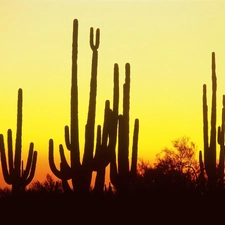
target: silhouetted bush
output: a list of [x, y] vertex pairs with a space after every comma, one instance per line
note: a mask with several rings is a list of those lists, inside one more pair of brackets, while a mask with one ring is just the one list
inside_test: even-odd
[[45, 181], [42, 184], [40, 181], [36, 181], [32, 182], [28, 190], [31, 191], [35, 192], [39, 192], [56, 193], [63, 193], [63, 190], [61, 181], [54, 181], [54, 180], [50, 174], [47, 174], [46, 177]]

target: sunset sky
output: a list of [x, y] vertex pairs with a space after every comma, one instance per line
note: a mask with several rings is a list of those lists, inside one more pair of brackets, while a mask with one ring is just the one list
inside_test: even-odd
[[[84, 143], [84, 130], [87, 114], [92, 52], [89, 43], [89, 37], [90, 27], [100, 28], [100, 38], [98, 72], [98, 83], [96, 126], [103, 123], [104, 103], [106, 99], [112, 100], [113, 80], [113, 64], [118, 62], [120, 71], [120, 88], [124, 82], [125, 68], [125, 63], [129, 62], [131, 66], [130, 130], [132, 136], [134, 119], [139, 118], [140, 122], [139, 145], [139, 158], [153, 162], [156, 154], [166, 147], [170, 147], [173, 140], [185, 136], [190, 137], [191, 141], [195, 142], [199, 150], [203, 149], [202, 86], [205, 82], [208, 87], [208, 95], [209, 111], [211, 107], [211, 52], [216, 52], [216, 66], [218, 86], [217, 91], [217, 98], [218, 114], [217, 125], [220, 125], [221, 119], [222, 96], [225, 92], [225, 31], [224, 27], [225, 17], [225, 1], [171, 0], [122, 1], [68, 0], [0, 0], [0, 103], [1, 107], [0, 126], [0, 131], [7, 139], [7, 131], [10, 127], [13, 132], [13, 139], [15, 144], [17, 103], [17, 92], [19, 88], [23, 88], [23, 160], [27, 160], [29, 143], [34, 142], [35, 149], [39, 152], [36, 173], [34, 180], [44, 180], [46, 174], [50, 172], [48, 161], [48, 142], [50, 138], [54, 139], [56, 156], [58, 157], [58, 144], [64, 144], [64, 126], [70, 124], [70, 102], [72, 29], [73, 19], [77, 18], [79, 23], [78, 40], [79, 125], [80, 133], [80, 145], [82, 150]], [[0, 168], [0, 187], [5, 186]]]

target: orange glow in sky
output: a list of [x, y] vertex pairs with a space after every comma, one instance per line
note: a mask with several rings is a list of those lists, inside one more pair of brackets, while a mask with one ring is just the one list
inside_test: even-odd
[[[48, 142], [51, 137], [55, 141], [56, 159], [58, 155], [57, 145], [64, 144], [64, 126], [70, 124], [70, 98], [72, 35], [72, 23], [75, 18], [79, 20], [78, 49], [79, 116], [80, 145], [83, 150], [84, 131], [88, 106], [89, 85], [92, 53], [89, 44], [89, 35], [90, 27], [100, 28], [100, 38], [98, 72], [98, 84], [96, 126], [103, 123], [104, 104], [106, 99], [112, 100], [113, 82], [113, 63], [118, 63], [120, 71], [120, 86], [122, 87], [125, 76], [125, 63], [129, 62], [131, 66], [130, 130], [132, 136], [134, 119], [138, 117], [140, 121], [139, 144], [139, 158], [153, 162], [156, 154], [166, 147], [171, 146], [171, 141], [183, 136], [188, 136], [197, 145], [199, 150], [203, 149], [202, 86], [205, 82], [208, 87], [208, 97], [209, 111], [211, 107], [211, 51], [216, 53], [216, 68], [218, 84], [217, 93], [218, 118], [216, 125], [220, 125], [221, 118], [222, 96], [225, 92], [224, 84], [225, 80], [225, 31], [224, 27], [225, 15], [225, 1], [220, 1], [158, 0], [150, 1], [120, 1], [34, 0], [18, 0], [12, 1], [0, 0], [0, 102], [1, 106], [0, 131], [6, 139], [7, 131], [11, 127], [15, 143], [16, 127], [17, 93], [19, 88], [23, 88], [23, 159], [27, 161], [29, 143], [33, 142], [38, 154], [37, 168], [34, 180], [44, 180], [47, 173], [51, 173], [48, 164]], [[0, 168], [0, 187], [5, 186]]]

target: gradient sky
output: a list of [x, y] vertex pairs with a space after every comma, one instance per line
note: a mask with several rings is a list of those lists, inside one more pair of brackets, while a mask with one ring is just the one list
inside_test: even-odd
[[[218, 90], [218, 117], [217, 124], [220, 125], [221, 118], [222, 94], [225, 94], [225, 31], [224, 27], [225, 17], [225, 1], [220, 1], [174, 0], [136, 1], [116, 1], [36, 0], [0, 0], [0, 103], [1, 107], [0, 126], [0, 132], [7, 138], [7, 129], [12, 128], [15, 143], [16, 124], [17, 92], [19, 88], [23, 88], [23, 160], [27, 160], [28, 147], [30, 142], [34, 142], [35, 148], [38, 152], [38, 158], [36, 174], [34, 179], [42, 181], [50, 170], [48, 164], [48, 142], [50, 138], [54, 139], [56, 154], [58, 158], [58, 146], [61, 142], [64, 145], [64, 126], [70, 123], [71, 48], [72, 44], [72, 23], [75, 18], [79, 20], [78, 49], [79, 114], [80, 140], [81, 149], [83, 148], [84, 130], [88, 105], [89, 84], [92, 52], [89, 45], [89, 35], [90, 27], [100, 28], [100, 40], [98, 69], [97, 124], [102, 124], [105, 99], [112, 100], [113, 76], [113, 64], [118, 62], [120, 70], [120, 82], [121, 88], [124, 81], [125, 63], [129, 62], [131, 66], [131, 105], [130, 127], [132, 136], [134, 119], [138, 117], [140, 121], [139, 146], [139, 158], [154, 162], [155, 155], [165, 147], [171, 146], [171, 141], [183, 136], [188, 136], [196, 144], [198, 149], [203, 149], [202, 118], [202, 86], [205, 82], [208, 86], [208, 94], [209, 110], [211, 106], [211, 52], [216, 52]], [[0, 186], [5, 186], [0, 170]]]

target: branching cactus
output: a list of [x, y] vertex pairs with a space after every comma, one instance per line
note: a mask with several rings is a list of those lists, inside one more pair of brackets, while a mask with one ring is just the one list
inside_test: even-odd
[[89, 191], [92, 175], [93, 168], [92, 167], [93, 163], [94, 141], [95, 117], [96, 107], [97, 85], [97, 74], [98, 54], [98, 50], [100, 39], [100, 30], [97, 28], [95, 42], [94, 44], [94, 32], [92, 27], [90, 30], [90, 46], [93, 52], [92, 59], [91, 79], [90, 86], [89, 105], [87, 123], [85, 129], [85, 143], [83, 159], [81, 164], [80, 158], [79, 139], [78, 114], [78, 95], [77, 72], [77, 66], [78, 44], [78, 22], [75, 18], [73, 25], [73, 37], [72, 60], [72, 74], [71, 97], [71, 112], [70, 131], [68, 126], [65, 127], [65, 140], [67, 149], [70, 151], [70, 166], [67, 162], [64, 153], [63, 147], [64, 146], [60, 145], [60, 158], [61, 156], [60, 170], [57, 169], [54, 162], [53, 149], [53, 141], [54, 140], [50, 139], [49, 144], [49, 161], [50, 167], [52, 171], [57, 177], [63, 181], [64, 190], [69, 190], [69, 186], [66, 180], [72, 179], [73, 188], [75, 192], [87, 192]]
[[25, 187], [31, 182], [34, 176], [36, 167], [37, 157], [37, 151], [34, 151], [34, 144], [30, 143], [29, 151], [28, 156], [27, 163], [24, 171], [23, 165], [23, 161], [21, 161], [22, 145], [22, 93], [22, 89], [18, 89], [18, 97], [17, 120], [17, 126], [16, 139], [14, 157], [13, 154], [12, 131], [10, 128], [8, 131], [8, 137], [7, 141], [8, 147], [8, 166], [5, 151], [4, 137], [1, 133], [0, 137], [0, 151], [2, 168], [4, 179], [7, 184], [12, 185], [12, 192], [16, 194], [25, 191]]
[[[99, 125], [97, 129], [96, 151], [94, 156], [94, 140], [95, 118], [96, 107], [97, 85], [97, 75], [98, 51], [100, 36], [100, 32], [97, 28], [95, 42], [94, 44], [94, 35], [93, 28], [90, 29], [90, 46], [93, 52], [92, 59], [92, 66], [90, 86], [88, 117], [85, 129], [85, 143], [82, 164], [80, 159], [79, 140], [78, 117], [78, 96], [77, 73], [78, 32], [78, 21], [74, 19], [73, 28], [73, 39], [72, 62], [72, 74], [71, 97], [71, 118], [70, 131], [68, 126], [65, 127], [65, 140], [67, 149], [70, 151], [70, 163], [68, 163], [64, 154], [64, 150], [62, 145], [59, 146], [60, 158], [61, 158], [60, 169], [57, 169], [54, 160], [54, 144], [51, 138], [49, 142], [49, 164], [52, 171], [58, 178], [62, 180], [63, 186], [65, 191], [71, 191], [67, 181], [72, 178], [73, 191], [80, 193], [85, 193], [89, 192], [90, 185], [93, 171], [97, 172], [94, 190], [100, 192], [104, 190], [105, 169], [111, 160], [115, 158], [115, 150], [117, 138], [118, 112], [119, 98], [119, 71], [117, 63], [114, 66], [114, 80], [113, 103], [112, 109], [110, 109], [110, 103], [107, 99], [105, 106], [105, 111], [103, 127]], [[129, 137], [129, 107], [130, 77], [130, 67], [127, 63], [126, 68], [127, 73], [124, 91], [124, 111], [121, 117], [120, 127], [119, 130], [121, 138], [119, 145], [123, 143], [122, 139], [125, 140], [125, 150], [128, 155]], [[135, 137], [133, 155], [132, 167], [130, 174], [136, 173], [137, 151], [138, 120], [135, 121]], [[122, 145], [119, 149], [123, 149]], [[114, 160], [112, 164], [112, 168], [114, 164]], [[121, 173], [120, 168], [118, 173]], [[124, 135], [123, 131], [125, 131], [125, 137]]]
[[[218, 186], [223, 187], [224, 183], [224, 134], [225, 112], [225, 97], [223, 96], [222, 122], [218, 129], [218, 137], [216, 131], [216, 98], [217, 84], [216, 71], [215, 54], [213, 51], [212, 56], [212, 95], [211, 118], [211, 126], [210, 141], [210, 145], [208, 139], [208, 117], [207, 94], [207, 88], [205, 84], [203, 86], [203, 119], [204, 153], [204, 159], [205, 169], [208, 179], [208, 186], [209, 190], [213, 190]], [[216, 139], [220, 147], [220, 152], [219, 165], [217, 169], [216, 165]]]
[[216, 73], [215, 58], [215, 54], [213, 51], [212, 56], [212, 96], [211, 117], [211, 128], [210, 139], [210, 143], [209, 145], [208, 138], [208, 116], [207, 95], [207, 91], [205, 83], [203, 86], [203, 122], [204, 142], [204, 161], [205, 165], [206, 173], [208, 177], [209, 187], [210, 189], [214, 189], [216, 186], [217, 179], [216, 168], [216, 120], [216, 98], [217, 82]]
[[118, 64], [114, 64], [114, 77], [113, 100], [113, 107], [114, 108], [110, 109], [110, 104], [109, 100], [106, 101], [105, 106], [104, 122], [103, 125], [102, 138], [101, 135], [101, 126], [98, 126], [97, 136], [96, 147], [95, 157], [93, 161], [93, 170], [97, 172], [97, 173], [95, 181], [94, 191], [98, 193], [103, 193], [105, 182], [105, 169], [112, 157], [112, 152], [115, 152], [116, 143], [117, 135], [118, 111], [119, 97], [119, 71]]
[[[139, 120], [137, 118], [135, 121], [133, 137], [132, 158], [131, 162], [129, 162], [129, 121], [130, 99], [130, 66], [127, 62], [125, 69], [126, 69], [125, 76], [125, 82], [123, 86], [123, 114], [119, 115], [118, 141], [118, 154], [116, 159], [116, 154], [115, 149], [113, 149], [111, 162], [110, 163], [110, 178], [111, 182], [115, 187], [119, 194], [124, 194], [128, 193], [128, 189], [131, 182], [134, 178], [136, 174], [137, 161], [138, 143], [139, 124]], [[118, 161], [118, 167], [116, 166]]]

